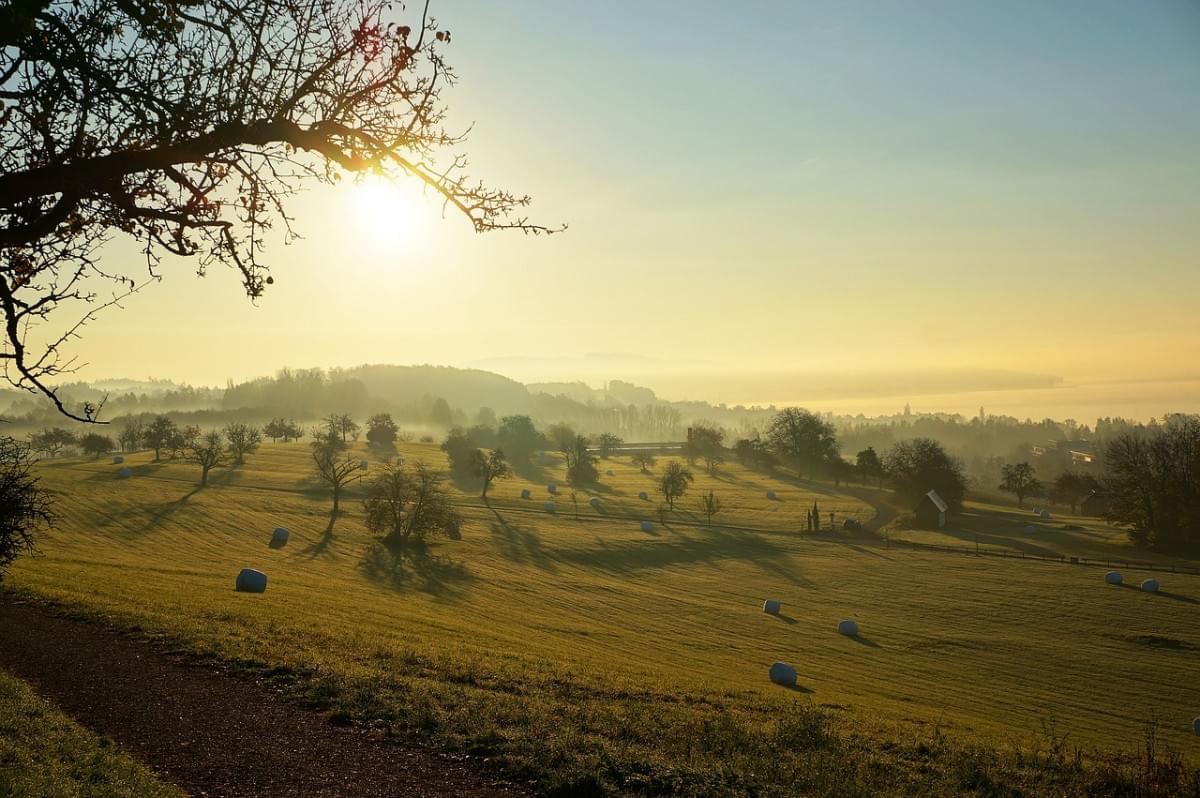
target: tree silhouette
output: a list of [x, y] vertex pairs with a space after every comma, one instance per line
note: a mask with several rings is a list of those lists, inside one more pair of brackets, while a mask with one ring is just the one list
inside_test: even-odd
[[[261, 257], [270, 230], [291, 239], [290, 198], [307, 184], [338, 182], [344, 174], [415, 178], [442, 196], [446, 205], [466, 216], [478, 232], [510, 227], [533, 233], [551, 232], [519, 215], [529, 198], [486, 187], [465, 176], [466, 158], [450, 153], [464, 139], [445, 129], [440, 91], [456, 78], [443, 56], [452, 36], [424, 12], [407, 18], [387, 0], [229, 0], [207, 4], [182, 0], [25, 0], [0, 6], [0, 292], [5, 324], [0, 355], [7, 380], [20, 389], [45, 394], [62, 413], [83, 421], [97, 421], [98, 404], [67, 408], [50, 382], [75, 367], [64, 348], [97, 313], [157, 278], [163, 254], [195, 258], [200, 275], [218, 263], [237, 270], [247, 296], [257, 298], [274, 281]], [[100, 244], [116, 234], [132, 237], [146, 256], [141, 276], [114, 263], [99, 263]]]

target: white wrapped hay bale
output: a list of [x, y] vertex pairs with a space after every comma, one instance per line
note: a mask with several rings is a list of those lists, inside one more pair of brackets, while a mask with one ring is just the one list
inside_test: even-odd
[[606, 471], [606, 476], [611, 477], [615, 476], [614, 471], [610, 469]]
[[644, 491], [640, 491], [638, 495], [638, 499], [645, 501], [649, 499], [648, 493]]
[[1024, 528], [1024, 534], [1034, 534], [1036, 531], [1036, 527], [1032, 525], [1026, 525]]
[[450, 540], [461, 540], [462, 538], [459, 520], [451, 520], [447, 527], [447, 535]]
[[837, 629], [839, 633], [848, 636], [857, 636], [859, 633], [859, 629], [858, 625], [854, 620], [848, 619], [844, 619], [839, 621]]
[[547, 491], [551, 494], [557, 494], [557, 486], [554, 482], [547, 485]]
[[1051, 513], [1047, 510], [1042, 510], [1039, 515], [1041, 519], [1046, 520], [1051, 520]]
[[589, 504], [593, 509], [598, 510], [600, 509], [600, 505], [601, 503], [599, 497], [593, 497], [589, 500]]
[[1108, 571], [1105, 575], [1104, 579], [1107, 584], [1118, 585], [1123, 584], [1123, 578], [1121, 573], [1117, 571]]
[[288, 529], [281, 527], [276, 527], [273, 532], [271, 541], [273, 545], [280, 546], [286, 545], [289, 539], [289, 533]]
[[768, 599], [763, 602], [763, 612], [769, 614], [778, 615], [781, 610], [781, 604], [780, 600]]
[[267, 585], [267, 576], [263, 573], [255, 569], [245, 568], [239, 574], [236, 581], [236, 590], [240, 592], [249, 592], [260, 593], [265, 592]]
[[785, 686], [795, 686], [797, 681], [797, 673], [794, 667], [782, 662], [777, 661], [770, 666], [769, 673], [769, 677], [772, 682], [778, 684]]
[[360, 469], [365, 471], [369, 469], [369, 460], [360, 460]]
[[654, 527], [651, 521], [647, 520], [643, 520], [640, 525], [643, 532], [653, 532]]
[[1200, 715], [1193, 720], [1193, 730], [1196, 735], [1200, 737]]
[[767, 499], [773, 501], [777, 500], [777, 493], [773, 490], [768, 490], [766, 494]]
[[130, 478], [132, 475], [132, 470], [128, 467], [124, 467], [119, 470], [118, 474], [120, 478]]
[[544, 508], [545, 512], [550, 513], [554, 513], [556, 509], [555, 502], [544, 502]]
[[124, 457], [120, 455], [115, 455], [112, 460], [113, 464], [124, 464]]
[[531, 499], [531, 491], [528, 489], [522, 489], [520, 495], [521, 499]]
[[1156, 593], [1159, 591], [1159, 584], [1157, 580], [1152, 578], [1141, 581], [1140, 588], [1143, 592]]

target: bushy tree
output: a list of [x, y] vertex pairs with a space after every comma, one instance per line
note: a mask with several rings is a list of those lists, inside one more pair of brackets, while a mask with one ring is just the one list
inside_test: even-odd
[[690, 470], [677, 461], [670, 461], [664, 468], [659, 481], [659, 491], [663, 496], [669, 509], [673, 511], [677, 500], [686, 494], [689, 486], [694, 480], [694, 476]]
[[96, 433], [87, 433], [80, 438], [79, 445], [82, 452], [95, 458], [102, 456], [114, 450], [117, 447], [111, 437]]
[[771, 449], [769, 443], [759, 438], [741, 438], [734, 444], [734, 453], [740, 463], [747, 467], [773, 475], [778, 464], [778, 459]]
[[178, 429], [174, 422], [165, 416], [158, 414], [145, 428], [142, 436], [144, 444], [155, 451], [155, 461], [161, 460], [161, 451], [165, 448], [169, 448], [174, 436], [178, 434]]
[[862, 481], [875, 480], [882, 484], [885, 473], [882, 461], [873, 447], [869, 447], [857, 453], [855, 467]]
[[400, 428], [388, 413], [380, 413], [369, 417], [367, 424], [366, 439], [371, 446], [386, 447], [393, 446]]
[[608, 459], [611, 455], [613, 451], [623, 445], [623, 439], [615, 434], [610, 432], [600, 433], [596, 440], [599, 456], [603, 459]]
[[33, 472], [34, 461], [28, 446], [10, 437], [0, 437], [0, 580], [4, 576], [12, 562], [23, 553], [34, 553], [37, 533], [43, 528], [52, 525], [55, 520], [50, 493], [42, 487]]
[[799, 475], [813, 477], [823, 464], [840, 456], [835, 430], [832, 425], [809, 411], [798, 408], [788, 408], [779, 412], [771, 421], [767, 430], [766, 440], [771, 449], [781, 460], [797, 469]]
[[1069, 506], [1072, 514], [1076, 513], [1079, 504], [1084, 498], [1101, 489], [1101, 483], [1093, 475], [1067, 471], [1061, 474], [1056, 478], [1049, 491], [1049, 498], [1056, 504]]
[[710, 474], [715, 473], [716, 467], [724, 462], [724, 432], [718, 426], [702, 423], [698, 423], [691, 427], [688, 441], [685, 450], [690, 463], [698, 459], [703, 460], [706, 471]]
[[454, 415], [447, 401], [441, 397], [437, 397], [434, 401], [430, 411], [429, 420], [432, 426], [443, 429], [449, 429], [454, 423]]
[[1018, 500], [1018, 507], [1023, 507], [1024, 498], [1044, 495], [1044, 485], [1037, 479], [1035, 470], [1027, 461], [1015, 464], [1005, 464], [1001, 470], [1001, 482], [998, 488], [1003, 491], [1014, 494]]
[[321, 420], [324, 427], [324, 433], [322, 437], [329, 439], [335, 438], [339, 440], [343, 447], [353, 440], [357, 441], [361, 429], [357, 422], [353, 420], [349, 414], [341, 413], [332, 413]]
[[442, 476], [419, 461], [410, 472], [405, 466], [384, 465], [368, 480], [363, 503], [367, 529], [383, 536], [386, 543], [401, 546], [411, 542], [424, 542], [433, 535], [444, 534], [458, 518], [442, 485]]
[[898, 497], [908, 504], [914, 505], [930, 490], [935, 490], [954, 512], [961, 509], [967, 482], [961, 463], [946, 453], [940, 443], [928, 438], [916, 438], [895, 444], [884, 460], [884, 466], [892, 485]]
[[185, 455], [187, 461], [199, 466], [202, 471], [200, 486], [206, 487], [209, 474], [212, 469], [226, 465], [226, 453], [223, 439], [219, 432], [213, 430], [206, 433], [199, 435], [195, 441], [189, 445]]
[[462, 480], [474, 478], [479, 450], [477, 442], [461, 428], [455, 427], [450, 430], [440, 447], [447, 457], [450, 471], [454, 478]]
[[526, 415], [513, 415], [502, 418], [497, 433], [497, 441], [498, 447], [503, 449], [511, 462], [518, 464], [527, 464], [533, 453], [545, 445], [545, 439], [537, 431], [530, 417]]
[[227, 424], [223, 431], [226, 440], [235, 466], [244, 464], [246, 455], [254, 453], [261, 443], [261, 432], [258, 427], [239, 422]]

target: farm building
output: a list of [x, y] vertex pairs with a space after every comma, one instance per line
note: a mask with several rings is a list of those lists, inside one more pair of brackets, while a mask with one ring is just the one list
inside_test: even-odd
[[935, 490], [929, 490], [914, 509], [919, 527], [930, 529], [941, 528], [945, 527], [948, 506]]

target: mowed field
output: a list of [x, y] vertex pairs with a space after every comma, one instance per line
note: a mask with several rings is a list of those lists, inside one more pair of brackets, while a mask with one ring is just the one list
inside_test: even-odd
[[[356, 498], [331, 525], [328, 494], [312, 481], [307, 445], [266, 445], [241, 468], [214, 472], [206, 489], [197, 490], [198, 467], [152, 461], [148, 452], [126, 457], [134, 476], [121, 480], [110, 461], [57, 460], [39, 467], [47, 485], [62, 493], [63, 522], [42, 540], [44, 556], [20, 561], [11, 574], [12, 586], [175, 638], [217, 657], [308, 673], [363, 711], [446, 732], [467, 749], [525, 735], [524, 747], [553, 759], [587, 738], [604, 738], [603, 745], [645, 748], [645, 739], [611, 740], [612, 730], [695, 712], [699, 722], [725, 712], [784, 718], [800, 700], [824, 706], [856, 728], [898, 739], [933, 729], [998, 746], [1039, 744], [1047, 727], [1077, 746], [1131, 749], [1142, 741], [1148, 721], [1158, 719], [1158, 738], [1200, 761], [1200, 740], [1191, 733], [1192, 718], [1200, 714], [1200, 577], [1160, 573], [1160, 596], [1103, 584], [1103, 570], [1050, 563], [918, 552], [873, 542], [812, 540], [795, 532], [815, 499], [824, 517], [872, 519], [871, 505], [828, 486], [774, 480], [729, 464], [714, 478], [700, 472], [675, 521], [658, 522], [653, 480], [621, 457], [601, 462], [602, 489], [579, 495], [579, 518], [563, 486], [553, 515], [542, 510], [547, 483], [562, 478], [557, 461], [493, 487], [491, 506], [451, 484], [465, 521], [462, 541], [439, 541], [423, 556], [398, 561], [367, 534]], [[262, 596], [234, 592], [234, 578], [243, 566], [265, 570], [271, 582]], [[712, 488], [726, 506], [711, 530], [696, 522], [695, 498]], [[801, 689], [794, 692], [768, 683], [767, 667], [777, 659], [797, 666]], [[444, 467], [444, 456], [432, 445], [404, 444], [404, 457]], [[841, 618], [854, 618], [862, 630], [857, 640], [835, 633]], [[290, 544], [277, 550], [267, 545], [276, 525], [290, 529]], [[765, 597], [784, 602], [780, 618], [760, 612]], [[663, 739], [664, 752], [684, 743]]]

